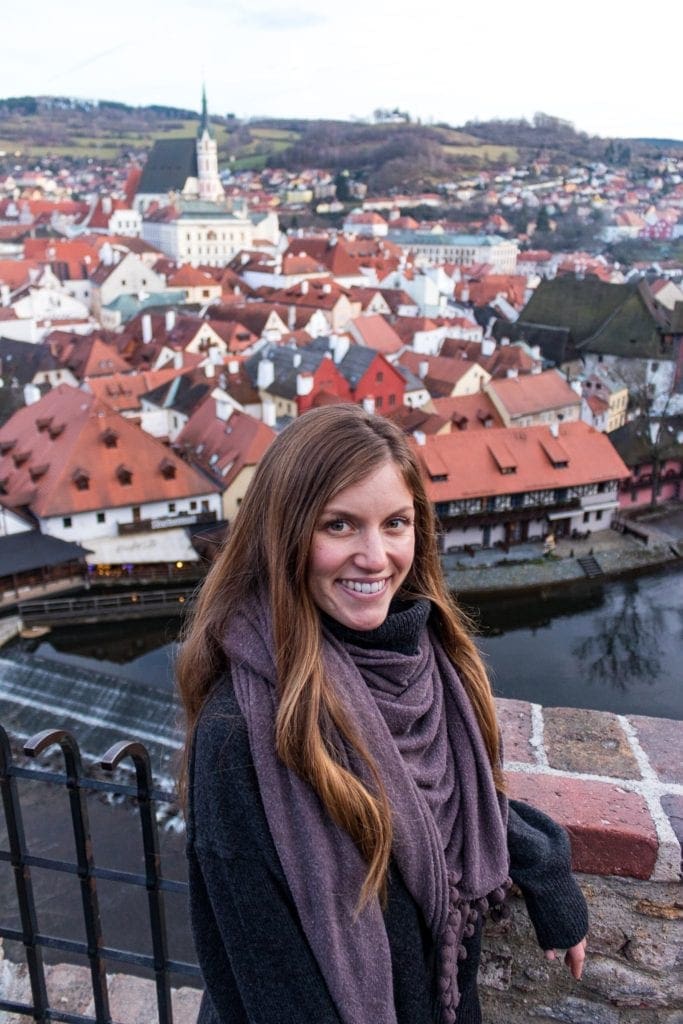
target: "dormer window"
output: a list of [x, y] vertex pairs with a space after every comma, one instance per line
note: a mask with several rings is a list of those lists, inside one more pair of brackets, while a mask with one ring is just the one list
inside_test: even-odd
[[49, 464], [45, 463], [37, 466], [31, 467], [29, 471], [31, 479], [34, 482], [41, 478], [47, 472], [49, 468]]
[[21, 452], [15, 452], [12, 457], [16, 468], [18, 468], [29, 460], [31, 453], [30, 451], [25, 451]]
[[0, 480], [0, 495], [8, 495], [8, 489], [9, 477], [5, 477]]
[[6, 440], [0, 441], [0, 456], [3, 456], [10, 452], [16, 445], [16, 439], [11, 440]]
[[132, 479], [133, 475], [131, 470], [123, 464], [120, 464], [116, 471], [117, 479], [122, 486], [127, 486], [132, 484]]
[[36, 426], [38, 431], [41, 432], [48, 430], [53, 420], [53, 417], [49, 417], [45, 418], [36, 418]]
[[164, 458], [160, 464], [160, 470], [163, 477], [168, 480], [176, 479], [176, 466], [174, 462], [167, 458]]
[[118, 437], [118, 433], [113, 428], [107, 427], [101, 435], [101, 439], [105, 446], [110, 449], [117, 447]]
[[87, 471], [80, 468], [75, 470], [72, 478], [76, 488], [80, 491], [84, 491], [89, 489], [89, 475]]
[[62, 434], [65, 428], [65, 423], [59, 424], [51, 424], [48, 429], [50, 438], [54, 440]]

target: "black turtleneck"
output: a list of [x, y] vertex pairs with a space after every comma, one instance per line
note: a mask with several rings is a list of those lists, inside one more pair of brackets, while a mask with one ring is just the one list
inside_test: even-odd
[[374, 629], [364, 631], [352, 629], [323, 613], [322, 620], [325, 627], [334, 637], [342, 642], [368, 649], [385, 650], [403, 654], [415, 654], [418, 648], [419, 638], [431, 612], [431, 604], [426, 598], [413, 601], [394, 599], [391, 603], [387, 617], [383, 623]]

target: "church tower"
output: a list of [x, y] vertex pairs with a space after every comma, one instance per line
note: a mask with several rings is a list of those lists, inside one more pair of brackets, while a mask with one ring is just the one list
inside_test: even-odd
[[224, 197], [224, 190], [218, 174], [217, 144], [210, 131], [205, 86], [202, 88], [202, 114], [196, 142], [197, 158], [199, 199], [219, 203]]

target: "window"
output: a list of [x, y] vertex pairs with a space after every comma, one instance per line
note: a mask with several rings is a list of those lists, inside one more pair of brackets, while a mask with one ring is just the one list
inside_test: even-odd
[[171, 513], [175, 513], [176, 509], [176, 503], [174, 502], [169, 502], [167, 508], [168, 506], [168, 512]]
[[72, 518], [71, 516], [67, 516], [62, 519], [64, 529], [65, 528], [68, 528], [72, 527]]
[[378, 410], [382, 408], [383, 402], [382, 396], [380, 396], [375, 399], [375, 408]]
[[97, 523], [103, 523], [106, 521], [106, 517], [104, 512], [98, 512], [96, 515], [96, 519]]
[[120, 465], [116, 471], [117, 479], [122, 486], [128, 486], [132, 484], [132, 471], [124, 465]]
[[587, 510], [583, 515], [583, 523], [588, 523], [590, 520], [590, 514]]
[[384, 376], [382, 371], [377, 371], [376, 376], [376, 382], [380, 383], [384, 381], [383, 380]]
[[197, 504], [196, 500], [191, 500], [190, 503], [190, 510], [194, 512], [197, 508]]
[[209, 500], [207, 499], [203, 499], [201, 503], [201, 508], [202, 512], [208, 512], [210, 511], [209, 506]]
[[599, 521], [603, 518], [603, 511], [604, 510], [600, 509], [596, 511], [595, 516], [596, 520]]
[[391, 394], [388, 399], [388, 403], [390, 406], [394, 406], [396, 402], [396, 398], [395, 394]]

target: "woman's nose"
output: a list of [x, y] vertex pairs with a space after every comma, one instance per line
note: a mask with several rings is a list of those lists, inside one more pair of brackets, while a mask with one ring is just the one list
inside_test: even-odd
[[380, 570], [386, 567], [387, 558], [385, 540], [380, 530], [368, 530], [362, 532], [359, 537], [359, 545], [356, 554], [356, 561], [358, 565], [368, 570]]

